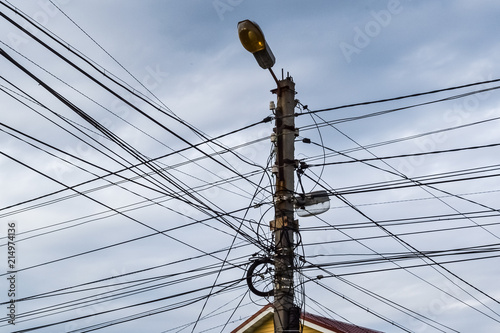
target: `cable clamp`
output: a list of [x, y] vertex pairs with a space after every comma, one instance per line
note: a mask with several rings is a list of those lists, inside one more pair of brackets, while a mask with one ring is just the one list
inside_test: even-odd
[[274, 119], [273, 118], [272, 116], [269, 116], [265, 118], [261, 121], [264, 123], [270, 122]]

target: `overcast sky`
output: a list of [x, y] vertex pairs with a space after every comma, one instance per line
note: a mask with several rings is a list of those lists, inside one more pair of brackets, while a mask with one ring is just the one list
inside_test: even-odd
[[[386, 332], [496, 332], [500, 327], [498, 244], [500, 240], [498, 190], [500, 97], [494, 82], [403, 99], [308, 114], [300, 105], [316, 110], [392, 98], [499, 79], [500, 75], [499, 2], [492, 0], [283, 1], [239, 0], [151, 1], [42, 0], [16, 3], [17, 15], [0, 1], [1, 12], [14, 22], [0, 16], [0, 74], [0, 207], [1, 331], [81, 332], [99, 329], [104, 332], [229, 332], [271, 300], [251, 294], [243, 278], [252, 256], [270, 256], [269, 221], [273, 220], [272, 191], [272, 122], [260, 122], [271, 114], [268, 102], [276, 100], [274, 80], [240, 44], [236, 28], [238, 22], [247, 18], [259, 23], [277, 60], [273, 70], [280, 79], [289, 73], [296, 85], [298, 103], [296, 125], [300, 130], [294, 157], [310, 166], [296, 183], [297, 193], [326, 189], [330, 194], [330, 209], [322, 215], [299, 218], [302, 240], [296, 251], [305, 258], [305, 268], [297, 273], [297, 303], [309, 312]], [[16, 299], [30, 298], [16, 303], [16, 326], [7, 323], [9, 297], [7, 236], [8, 224], [16, 224]], [[19, 13], [39, 24], [39, 31]]]

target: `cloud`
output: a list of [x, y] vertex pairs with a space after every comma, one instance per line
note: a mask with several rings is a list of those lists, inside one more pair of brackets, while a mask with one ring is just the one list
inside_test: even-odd
[[[39, 32], [39, 36], [135, 107], [114, 96], [1, 19], [3, 49], [129, 146], [119, 145], [61, 103], [2, 57], [2, 76], [24, 90], [26, 95], [3, 80], [1, 84], [25, 97], [32, 96], [68, 119], [91, 138], [84, 143], [0, 91], [1, 122], [73, 155], [69, 157], [46, 146], [61, 161], [2, 132], [0, 136], [1, 151], [54, 178], [54, 182], [3, 156], [1, 160], [2, 220], [17, 222], [19, 269], [42, 264], [19, 272], [18, 289], [22, 297], [62, 289], [61, 295], [18, 303], [18, 326], [22, 329], [129, 306], [126, 310], [98, 315], [48, 328], [69, 331], [168, 306], [180, 308], [105, 328], [108, 332], [167, 331], [187, 324], [190, 331], [201, 312], [195, 331], [209, 330], [230, 321], [224, 331], [229, 331], [268, 301], [248, 294], [245, 280], [219, 295], [220, 289], [245, 276], [246, 266], [254, 255], [265, 255], [270, 241], [269, 222], [273, 219], [272, 174], [263, 171], [272, 165], [270, 136], [274, 123], [260, 124], [206, 145], [203, 141], [260, 121], [271, 114], [268, 102], [276, 99], [274, 81], [238, 43], [236, 22], [249, 18], [260, 24], [277, 59], [274, 71], [279, 78], [289, 72], [296, 83], [297, 99], [312, 110], [405, 95], [496, 78], [498, 9], [496, 2], [372, 1], [350, 3], [283, 1], [86, 1], [58, 0], [58, 5], [79, 27], [45, 1], [16, 5], [98, 64], [97, 70]], [[473, 246], [495, 246], [498, 232], [496, 225], [497, 159], [494, 148], [338, 165], [334, 162], [484, 145], [496, 142], [497, 90], [353, 121], [338, 120], [404, 107], [493, 86], [495, 84], [389, 102], [296, 116], [296, 126], [302, 129], [295, 145], [295, 157], [306, 163], [328, 165], [306, 168], [295, 188], [298, 193], [324, 188], [345, 194], [331, 196], [331, 211], [315, 218], [301, 218], [303, 256], [312, 264], [328, 264], [327, 270], [457, 331], [467, 331], [473, 321], [476, 331], [494, 330], [497, 324], [485, 294], [496, 297], [494, 259], [458, 262], [443, 265], [484, 293], [468, 286], [443, 269], [416, 258], [376, 264], [370, 261], [409, 252], [453, 250]], [[324, 283], [362, 305], [361, 309], [309, 281], [306, 285], [305, 311], [326, 314], [315, 301], [327, 308], [327, 315], [388, 332], [394, 326], [367, 312], [366, 308], [416, 332], [433, 331], [432, 327], [319, 270], [310, 268], [303, 270], [308, 279], [324, 274]], [[85, 135], [40, 106], [26, 103], [82, 139]], [[438, 261], [468, 259], [489, 254], [457, 254], [434, 258]], [[487, 177], [417, 187], [415, 181], [431, 182], [470, 177]], [[95, 297], [89, 304], [58, 308], [87, 296]], [[107, 75], [115, 75], [127, 88], [120, 87], [100, 73], [104, 68]], [[371, 191], [372, 187], [394, 186], [398, 183], [409, 187]], [[183, 293], [187, 293], [139, 307], [133, 305]], [[136, 91], [151, 99], [153, 106], [130, 93]], [[154, 164], [141, 164], [141, 155], [157, 159]], [[187, 306], [180, 307], [211, 292], [215, 295]], [[76, 289], [90, 288], [79, 292], [66, 288], [105, 279]], [[424, 266], [396, 270], [396, 264]], [[49, 310], [28, 318], [28, 310]], [[21, 18], [6, 10], [16, 21], [28, 26]], [[108, 291], [116, 297], [101, 303]], [[8, 301], [5, 293], [0, 291], [0, 302]], [[72, 188], [44, 197], [63, 188], [63, 184]], [[203, 136], [181, 122], [197, 127]], [[118, 293], [131, 291], [129, 296], [121, 298]]]

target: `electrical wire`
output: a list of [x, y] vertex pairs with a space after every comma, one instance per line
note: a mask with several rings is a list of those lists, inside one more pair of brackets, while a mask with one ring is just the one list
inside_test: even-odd
[[[399, 190], [405, 188], [409, 185], [408, 181], [424, 181], [428, 183], [424, 184], [415, 184], [415, 186], [433, 186], [437, 184], [452, 183], [456, 183], [466, 180], [485, 179], [495, 177], [497, 170], [495, 165], [491, 165], [486, 167], [456, 170], [445, 173], [430, 174], [417, 178], [399, 182], [394, 181], [390, 182], [383, 182], [371, 184], [363, 184], [355, 186], [346, 187], [343, 192], [340, 190], [335, 191], [333, 186], [325, 185], [332, 197], [340, 198], [344, 195], [352, 195], [385, 190], [391, 187], [395, 190]], [[324, 263], [323, 268], [328, 267], [338, 267], [344, 265], [347, 267], [352, 267], [356, 265], [363, 267], [389, 261], [391, 262], [401, 260], [412, 260], [416, 258], [436, 258], [439, 256], [473, 255], [477, 257], [462, 259], [434, 262], [426, 262], [417, 267], [431, 267], [436, 265], [445, 264], [485, 259], [497, 257], [495, 255], [482, 257], [477, 256], [481, 254], [498, 251], [493, 248], [478, 248], [481, 246], [475, 246], [476, 249], [471, 248], [451, 249], [443, 250], [441, 254], [436, 251], [412, 251], [396, 253], [385, 252], [376, 251], [376, 256], [384, 256], [371, 261], [369, 259], [347, 262]], [[247, 220], [246, 213], [250, 207], [258, 207], [253, 204], [248, 206], [243, 218], [233, 216], [234, 212], [227, 212], [219, 207], [215, 207], [214, 203], [207, 201], [205, 197], [201, 196], [185, 203], [199, 207], [199, 208], [205, 210], [207, 205], [212, 205], [212, 208], [208, 209], [206, 222], [213, 216], [219, 217], [219, 215], [228, 217], [236, 222], [223, 221], [224, 225], [228, 226], [233, 230], [239, 230], [245, 223], [249, 223], [249, 226], [256, 225], [257, 229], [250, 228], [243, 234], [235, 233], [231, 246], [228, 249], [224, 250], [227, 255], [221, 266], [214, 265], [215, 269], [212, 274], [220, 274], [224, 268], [225, 263], [237, 237], [244, 237], [238, 240], [246, 239], [248, 244], [259, 244], [264, 251], [268, 251], [268, 244], [264, 242], [260, 235], [262, 216], [259, 221], [253, 224], [248, 222], [252, 220]], [[108, 131], [104, 128], [99, 128], [99, 124], [90, 119], [89, 123], [97, 126], [98, 130], [93, 133], [109, 140], [115, 140], [114, 142], [123, 149], [130, 152], [132, 156], [137, 157], [139, 162], [133, 163], [138, 166], [142, 165], [149, 168], [149, 172], [142, 171], [137, 176], [143, 177], [156, 176], [162, 173], [164, 169], [159, 165], [154, 165], [148, 157], [138, 150], [133, 150], [131, 146], [126, 142], [122, 141], [113, 133]], [[375, 219], [370, 219], [371, 223], [375, 222], [375, 225], [369, 226], [369, 223], [356, 225], [353, 223], [347, 223], [343, 226], [328, 226], [323, 228], [331, 230], [347, 230], [357, 228], [376, 228], [385, 227], [389, 225], [396, 225], [396, 223], [390, 224], [392, 222], [404, 223], [409, 224], [413, 220], [423, 223], [439, 221], [441, 217], [437, 215], [433, 216], [429, 215], [425, 217], [408, 217], [403, 221], [391, 220], [383, 221]], [[490, 84], [499, 80], [491, 80], [478, 83], [454, 87], [450, 88], [403, 96], [392, 99], [388, 99], [349, 105], [327, 109], [317, 110], [304, 113], [313, 116], [320, 112], [333, 111], [342, 108], [381, 103], [442, 92], [474, 86], [478, 84]], [[241, 173], [239, 171], [234, 173], [234, 178], [227, 178], [223, 181], [222, 177], [219, 182], [207, 182], [200, 178], [195, 179], [207, 186], [218, 186], [215, 184], [234, 184], [228, 179], [243, 180], [253, 185], [253, 196], [246, 198], [253, 202], [256, 198], [258, 193], [265, 193], [269, 194], [273, 192], [268, 190], [259, 182], [257, 183], [249, 181], [250, 174]], [[203, 186], [195, 187], [174, 179], [170, 178], [169, 182], [175, 183], [179, 186], [178, 191], [173, 191], [169, 192], [171, 196], [178, 195], [189, 198], [186, 192], [195, 191]], [[95, 330], [104, 328], [118, 323], [141, 318], [147, 312], [143, 312], [127, 317], [123, 317], [118, 320], [105, 322], [85, 329]], [[355, 162], [369, 163], [368, 162], [382, 161], [399, 158], [423, 156], [418, 154], [394, 155], [379, 158], [375, 157], [372, 159], [361, 159]], [[315, 144], [319, 147], [323, 147], [323, 154], [317, 158], [323, 159], [323, 163], [319, 164], [313, 164], [307, 166], [321, 167], [323, 168], [328, 165], [355, 163], [350, 161], [342, 161], [330, 164], [326, 162], [325, 145], [321, 137], [321, 144]], [[471, 203], [481, 205], [489, 215], [485, 214], [481, 215], [478, 213], [472, 218], [492, 218], [497, 217], [498, 212], [492, 208], [475, 201], [468, 201]], [[491, 147], [487, 147], [487, 145], [461, 148], [454, 148], [460, 150], [438, 151], [430, 152], [424, 154], [441, 154], [455, 152], [457, 153], [463, 150], [478, 150], [484, 148], [493, 148], [493, 143]], [[473, 212], [460, 212], [457, 210], [456, 214], [443, 214], [441, 218], [454, 219], [469, 219]], [[340, 121], [351, 121], [346, 118], [320, 123], [313, 118], [314, 126], [310, 127], [319, 130], [320, 126], [329, 126]], [[191, 301], [199, 302], [204, 301], [206, 306], [210, 297], [214, 295], [213, 291], [219, 275], [217, 276], [206, 298], [202, 298], [195, 300], [191, 298]], [[416, 104], [410, 107], [420, 106], [460, 97], [469, 96], [473, 93], [467, 93], [460, 95], [456, 95], [447, 99], [438, 100], [420, 104]], [[258, 170], [251, 174], [253, 176], [262, 176], [269, 175], [268, 171], [269, 163], [266, 167]], [[418, 232], [427, 233], [442, 231], [457, 230], [462, 227], [435, 229], [429, 229]], [[321, 174], [318, 176], [314, 174], [315, 178], [308, 178], [315, 184], [320, 184], [323, 178]], [[234, 148], [223, 148], [216, 143], [213, 143], [222, 149], [221, 154], [229, 153], [233, 154]], [[297, 259], [296, 266], [299, 272], [305, 269], [313, 269], [313, 267], [304, 267]], [[211, 161], [216, 161], [215, 157], [220, 155], [215, 155], [206, 153], [202, 153], [202, 158], [209, 158], [209, 154], [212, 158]], [[386, 234], [384, 237], [400, 237], [409, 233]], [[195, 328], [197, 322], [208, 316], [207, 314], [203, 315], [203, 308], [194, 325]], [[209, 148], [214, 139], [206, 139], [199, 145], [206, 144]], [[109, 213], [120, 214], [121, 209], [106, 209]], [[450, 197], [460, 198], [461, 197], [450, 192], [441, 192]], [[156, 204], [156, 200], [146, 197], [144, 202], [149, 202], [149, 204]], [[310, 227], [300, 231], [317, 231], [321, 229]], [[196, 130], [192, 130], [203, 139], [208, 137]], [[161, 180], [154, 181], [158, 189], [162, 188]], [[304, 244], [299, 241], [299, 245], [303, 248], [303, 252], [305, 252], [304, 248], [313, 244]], [[346, 202], [346, 206], [352, 208], [358, 207], [361, 205], [353, 205], [349, 202]], [[175, 304], [181, 308], [189, 304], [180, 302]], [[240, 159], [244, 162], [256, 168], [256, 164]], [[74, 194], [77, 198], [83, 196], [78, 191]], [[476, 228], [481, 226], [474, 226], [463, 226], [463, 228]], [[482, 92], [494, 89], [498, 89], [500, 87], [495, 87], [483, 90]], [[70, 191], [71, 189], [66, 185], [60, 184], [67, 187], [62, 191]], [[390, 268], [395, 269], [403, 269], [404, 267], [395, 266]], [[483, 226], [497, 224], [495, 222], [488, 224], [480, 224]], [[306, 281], [300, 281], [298, 285], [303, 286]], [[130, 179], [123, 179], [124, 182], [131, 183]], [[364, 238], [356, 238], [355, 241], [360, 241]], [[255, 243], [250, 242], [250, 239], [256, 239]], [[224, 163], [225, 159], [221, 158], [220, 163]], [[179, 154], [173, 151], [171, 156]], [[200, 221], [200, 219], [195, 219], [193, 223]], [[193, 147], [188, 145], [187, 149], [192, 149]], [[192, 163], [193, 159], [185, 162]], [[113, 182], [110, 186], [117, 186]], [[94, 186], [93, 191], [99, 188]], [[235, 264], [232, 258], [230, 263]], [[385, 111], [389, 111], [393, 112], [395, 109]], [[87, 117], [86, 113], [81, 115]], [[65, 15], [76, 25], [66, 14]], [[235, 167], [231, 166], [234, 172]], [[226, 323], [228, 323], [232, 316], [231, 316]], [[186, 126], [190, 129], [190, 124]], [[200, 148], [199, 152], [204, 151]], [[129, 167], [132, 168], [132, 162]], [[355, 274], [354, 271], [349, 273]], [[311, 157], [308, 161], [312, 161]], [[16, 159], [12, 161], [20, 161]], [[410, 266], [415, 268], [418, 266]], [[29, 170], [34, 170], [28, 167]], [[432, 198], [437, 200], [437, 197]], [[386, 113], [379, 113], [381, 115]], [[353, 118], [351, 120], [358, 120]], [[387, 225], [383, 223], [387, 222]], [[469, 253], [466, 253], [468, 249]], [[363, 273], [369, 270], [361, 272]], [[363, 147], [358, 148], [363, 149]]]

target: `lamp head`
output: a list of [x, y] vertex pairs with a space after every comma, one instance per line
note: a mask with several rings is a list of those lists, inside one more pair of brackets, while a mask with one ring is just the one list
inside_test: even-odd
[[266, 49], [266, 43], [264, 35], [260, 28], [257, 24], [249, 20], [245, 20], [238, 23], [238, 32], [239, 38], [244, 48], [249, 52], [254, 53]]
[[245, 49], [253, 54], [257, 61], [260, 66], [265, 69], [271, 68], [275, 62], [275, 58], [265, 39], [263, 32], [257, 24], [249, 20], [245, 20], [238, 23], [238, 32], [239, 38], [242, 44]]

